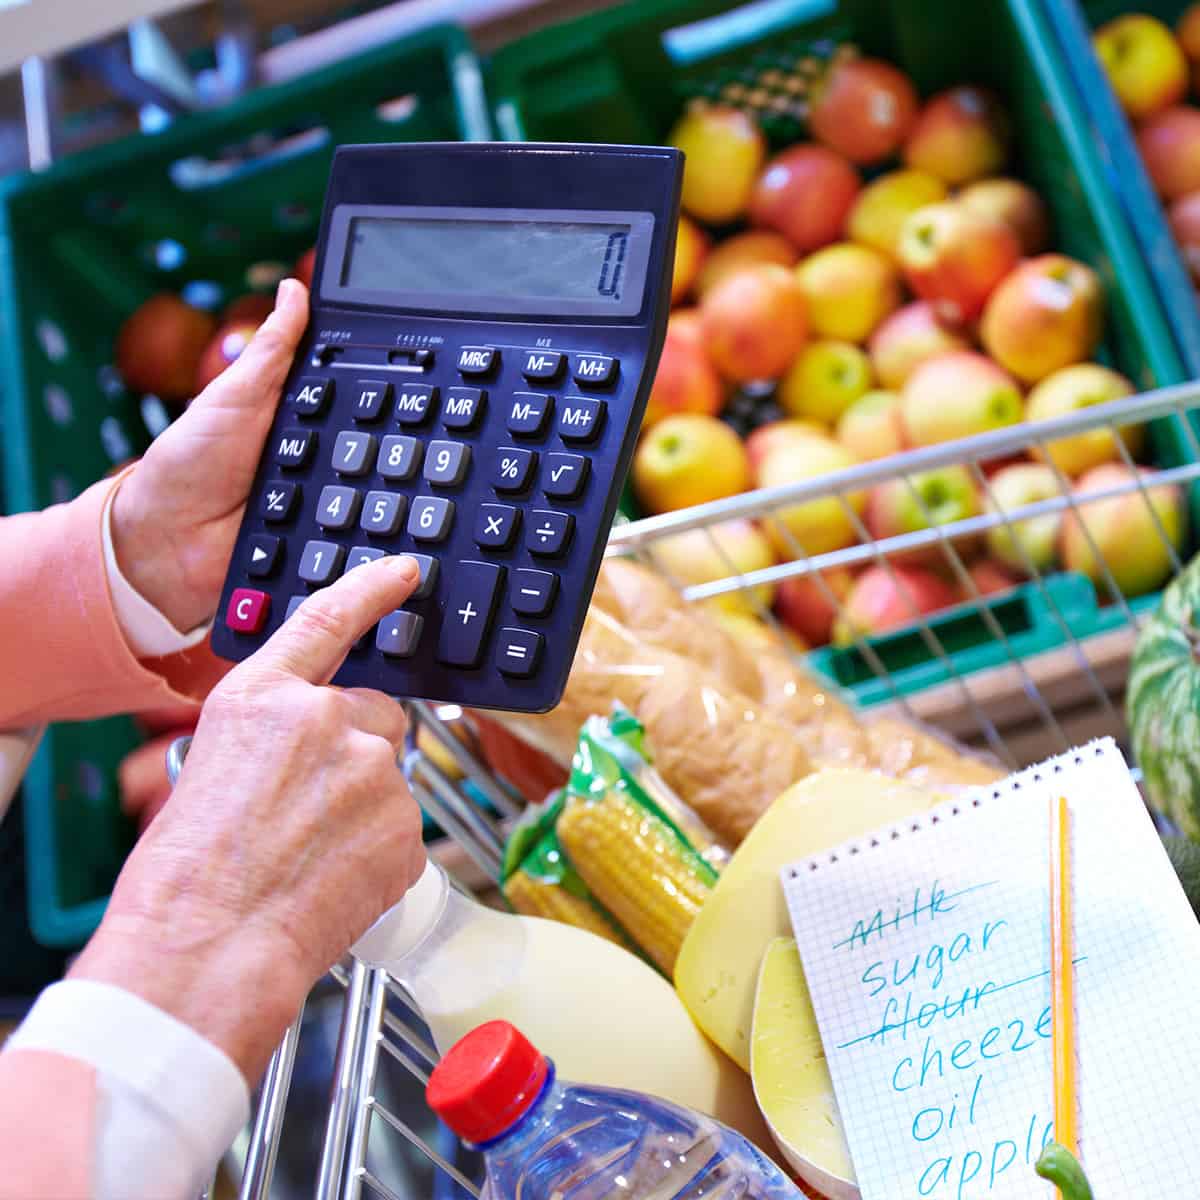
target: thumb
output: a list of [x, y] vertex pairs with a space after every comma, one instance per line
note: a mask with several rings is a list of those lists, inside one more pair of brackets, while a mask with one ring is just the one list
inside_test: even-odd
[[354, 643], [385, 615], [405, 603], [419, 582], [418, 564], [409, 556], [390, 556], [358, 566], [331, 585], [307, 598], [291, 617], [245, 664], [246, 669], [279, 671], [315, 684], [325, 684], [336, 672]]

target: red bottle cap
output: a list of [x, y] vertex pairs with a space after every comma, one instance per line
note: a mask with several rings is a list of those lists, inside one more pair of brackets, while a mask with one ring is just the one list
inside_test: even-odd
[[503, 1021], [492, 1021], [476, 1028], [454, 1045], [433, 1071], [425, 1093], [430, 1108], [463, 1140], [479, 1145], [501, 1135], [518, 1121], [539, 1097], [549, 1073], [548, 1060], [512, 1025]]

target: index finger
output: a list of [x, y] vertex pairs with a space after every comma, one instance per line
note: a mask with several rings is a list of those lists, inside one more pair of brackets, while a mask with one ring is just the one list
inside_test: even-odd
[[418, 565], [410, 556], [391, 556], [357, 566], [328, 587], [310, 596], [246, 664], [292, 674], [312, 684], [328, 683], [356, 641], [384, 616], [404, 603], [420, 581]]

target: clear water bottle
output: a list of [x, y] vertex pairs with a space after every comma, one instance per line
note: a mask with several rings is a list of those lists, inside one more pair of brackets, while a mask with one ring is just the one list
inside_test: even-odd
[[487, 1168], [486, 1195], [492, 1200], [614, 1200], [618, 1196], [647, 1200], [803, 1200], [797, 1188], [743, 1137], [717, 1122], [672, 1103], [625, 1090], [572, 1085], [556, 1079], [553, 1065], [510, 1023], [493, 1020], [461, 1038], [434, 1070], [426, 1092], [429, 1105], [455, 1133], [484, 1152]]

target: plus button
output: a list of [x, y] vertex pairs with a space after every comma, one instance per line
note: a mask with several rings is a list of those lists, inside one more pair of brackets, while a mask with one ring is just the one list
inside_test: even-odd
[[458, 610], [458, 615], [462, 616], [462, 622], [465, 626], [472, 619], [479, 614], [473, 607], [469, 600], [465, 607]]

